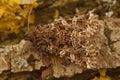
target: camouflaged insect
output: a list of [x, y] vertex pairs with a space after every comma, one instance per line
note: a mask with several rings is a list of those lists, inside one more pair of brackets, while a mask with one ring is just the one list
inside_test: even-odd
[[[30, 41], [33, 43], [34, 47], [38, 50], [40, 54], [47, 55], [55, 55], [64, 58], [65, 60], [69, 60], [74, 63], [83, 67], [84, 68], [96, 68], [96, 66], [98, 66], [102, 65], [100, 59], [102, 60], [103, 58], [99, 57], [101, 56], [98, 57], [98, 55], [106, 53], [107, 54], [108, 52], [109, 54], [108, 49], [105, 45], [106, 45], [105, 39], [103, 36], [104, 31], [100, 21], [97, 18], [97, 16], [87, 15], [79, 15], [79, 16], [71, 18], [67, 20], [65, 20], [61, 18], [57, 20], [56, 20], [52, 23], [45, 25], [41, 25], [37, 26], [37, 28], [28, 36]], [[100, 64], [97, 64], [98, 61], [99, 61]], [[107, 64], [103, 62], [105, 61], [102, 62], [105, 64]]]

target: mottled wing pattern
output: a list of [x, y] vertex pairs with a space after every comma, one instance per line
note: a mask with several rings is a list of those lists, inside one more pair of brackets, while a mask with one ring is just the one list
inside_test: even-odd
[[[84, 68], [96, 68], [97, 64], [97, 58], [101, 59], [105, 59], [103, 58], [99, 58], [98, 55], [98, 54], [100, 55], [102, 50], [101, 49], [102, 45], [104, 48], [103, 43], [104, 45], [104, 39], [103, 35], [104, 31], [100, 21], [94, 16], [86, 15], [79, 15], [79, 16], [71, 18], [67, 20], [65, 20], [61, 18], [57, 20], [52, 23], [45, 25], [41, 25], [37, 26], [37, 27], [32, 33], [31, 32], [32, 36], [30, 36], [30, 40], [31, 40], [34, 46], [38, 50], [40, 54], [47, 55], [55, 55], [71, 61], [72, 62], [81, 66]], [[104, 56], [103, 54], [102, 56]], [[106, 49], [107, 51], [107, 48]]]

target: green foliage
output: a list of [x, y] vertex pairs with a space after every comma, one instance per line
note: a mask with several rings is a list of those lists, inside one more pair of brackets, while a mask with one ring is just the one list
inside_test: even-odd
[[21, 0], [0, 0], [0, 33], [3, 33], [8, 34], [13, 33], [18, 34], [21, 26], [22, 27], [26, 24], [24, 23], [33, 24], [34, 22], [34, 11], [31, 9], [37, 7], [38, 3], [37, 5], [37, 2], [34, 2], [30, 4], [21, 4]]

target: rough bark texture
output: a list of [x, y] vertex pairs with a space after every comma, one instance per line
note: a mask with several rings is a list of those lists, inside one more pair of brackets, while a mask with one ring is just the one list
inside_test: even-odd
[[120, 32], [120, 24], [119, 19], [110, 19], [102, 21], [97, 19], [95, 14], [91, 16], [89, 15], [80, 15], [80, 16], [72, 18], [68, 20], [61, 19], [47, 25], [39, 26], [33, 31], [30, 34], [28, 39], [31, 41], [22, 40], [19, 44], [5, 46], [1, 46], [0, 51], [0, 71], [1, 73], [6, 70], [10, 70], [10, 72], [16, 73], [25, 71], [42, 70], [42, 68], [45, 68], [41, 72], [41, 77], [43, 78], [51, 75], [57, 78], [64, 76], [72, 76], [78, 73], [82, 73], [83, 71], [91, 69], [108, 68], [115, 68], [119, 66], [120, 66], [120, 50], [119, 52], [120, 46], [119, 47], [120, 40], [120, 36], [119, 38]]
[[[38, 26], [38, 29], [34, 30], [31, 34], [33, 34], [29, 36], [33, 37], [29, 40], [33, 40], [34, 44], [29, 41], [23, 40], [18, 44], [12, 45], [0, 45], [0, 80], [27, 80], [31, 79], [35, 80], [39, 78], [43, 78], [53, 76], [57, 78], [65, 76], [70, 77], [78, 73], [82, 73], [80, 78], [76, 75], [73, 80], [74, 80], [76, 76], [78, 79], [85, 80], [89, 80], [94, 77], [98, 73], [95, 71], [88, 70], [91, 69], [95, 70], [101, 68], [114, 68], [116, 69], [111, 69], [107, 72], [114, 77], [114, 76], [118, 75], [118, 78], [113, 78], [113, 79], [118, 80], [120, 79], [119, 75], [120, 73], [120, 39], [120, 30], [119, 7], [119, 3], [120, 1], [118, 0], [115, 7], [114, 6], [110, 9], [114, 11], [114, 17], [119, 17], [117, 18], [113, 18], [104, 20], [100, 20], [96, 18], [90, 19], [89, 20], [90, 16], [85, 15], [77, 17], [71, 18], [70, 23], [69, 24], [69, 20], [66, 20], [62, 19], [47, 25], [42, 25], [42, 27]], [[59, 1], [53, 0], [48, 1], [44, 0], [41, 0], [41, 5], [36, 10], [36, 24], [40, 24], [38, 23], [44, 24], [50, 22], [54, 19], [59, 17], [57, 16], [63, 16], [66, 18], [68, 18], [72, 16], [76, 13], [77, 15], [80, 14], [86, 13], [91, 10], [95, 8], [96, 8], [95, 13], [98, 13], [102, 19], [106, 12], [110, 12], [108, 10], [112, 5], [111, 3], [103, 2], [103, 0], [88, 0], [90, 1], [85, 0], [81, 0], [76, 2], [71, 2], [75, 0], [65, 0], [64, 4], [63, 5], [63, 1], [57, 0]], [[82, 43], [82, 45], [86, 47], [88, 44], [89, 46], [88, 48], [82, 48], [84, 52], [78, 49], [80, 48], [80, 44], [77, 44], [73, 45], [74, 43], [79, 42], [85, 42], [91, 42], [89, 43]], [[55, 35], [59, 37], [55, 40], [56, 44], [52, 41], [49, 35]], [[78, 24], [76, 24], [76, 20], [80, 21], [78, 20], [79, 18], [82, 23]], [[61, 34], [58, 36], [56, 31], [56, 28]], [[82, 31], [79, 35], [76, 34], [80, 32], [79, 30], [83, 30]], [[69, 78], [62, 78], [62, 80], [66, 80]], [[42, 33], [37, 36], [38, 32]], [[89, 52], [92, 48], [93, 52]], [[91, 47], [90, 47], [91, 44], [95, 45]], [[57, 9], [59, 13], [56, 13]], [[70, 36], [72, 32], [73, 36]], [[77, 56], [75, 55], [79, 55], [79, 57], [75, 57]], [[56, 24], [56, 27], [53, 25], [54, 24]], [[82, 33], [83, 37], [80, 36]], [[78, 26], [76, 27], [74, 29], [74, 26]], [[53, 34], [48, 34], [49, 32]], [[44, 36], [43, 32], [44, 34], [45, 32], [45, 38]], [[84, 28], [85, 29], [81, 29], [79, 28]], [[95, 51], [95, 54], [92, 53]], [[84, 32], [85, 30], [85, 34], [84, 36]], [[64, 39], [66, 39], [66, 43]], [[43, 42], [47, 42], [47, 44], [45, 43]], [[73, 52], [71, 52], [72, 50], [73, 48]], [[78, 50], [78, 54], [77, 54], [77, 50]], [[62, 44], [58, 44], [61, 43], [62, 41]], [[63, 27], [63, 29], [60, 28]], [[88, 52], [85, 51], [88, 50]], [[87, 17], [82, 17], [85, 16]], [[68, 26], [65, 25], [67, 24]], [[90, 28], [87, 27], [89, 26]], [[72, 38], [71, 40], [69, 39]], [[43, 46], [38, 46], [41, 45]], [[41, 47], [43, 48], [38, 48]]]

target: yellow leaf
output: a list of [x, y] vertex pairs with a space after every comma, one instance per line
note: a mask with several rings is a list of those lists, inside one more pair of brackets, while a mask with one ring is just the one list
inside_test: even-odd
[[32, 5], [35, 9], [39, 4], [37, 2], [33, 2]]
[[23, 1], [19, 0], [9, 0], [9, 5], [13, 6], [15, 4], [19, 4]]
[[20, 14], [22, 17], [26, 19], [28, 14], [28, 10], [25, 9], [21, 11]]
[[[35, 0], [31, 0], [33, 1], [29, 4], [22, 4], [22, 2], [23, 0], [0, 0], [0, 32], [7, 34], [13, 33], [18, 34], [20, 29], [22, 29], [19, 27], [23, 27], [27, 21], [25, 20], [28, 20], [28, 24], [29, 23], [33, 24], [34, 22], [34, 18], [35, 18], [34, 14], [32, 10], [33, 8], [38, 6], [38, 3], [34, 1], [37, 1]], [[25, 0], [27, 2], [30, 0]], [[23, 5], [23, 7], [20, 6]]]
[[5, 8], [3, 7], [1, 7], [0, 10], [0, 19], [2, 17], [5, 12]]
[[4, 4], [8, 1], [6, 0], [0, 0], [1, 3]]
[[99, 80], [99, 78], [97, 77], [95, 77], [91, 80]]
[[53, 17], [55, 19], [57, 19], [59, 16], [59, 11], [57, 10], [55, 10]]
[[18, 25], [17, 25], [13, 22], [10, 23], [6, 26], [8, 26], [6, 31], [8, 32], [6, 33], [16, 33], [16, 35], [19, 31], [17, 30], [19, 29]]
[[18, 4], [19, 4], [23, 1], [19, 0], [11, 0], [9, 1], [14, 2]]
[[104, 69], [101, 69], [99, 70], [100, 74], [100, 76], [106, 76], [106, 72], [107, 70], [103, 68]]
[[100, 76], [100, 80], [111, 80], [111, 78], [107, 76], [103, 77]]

